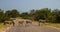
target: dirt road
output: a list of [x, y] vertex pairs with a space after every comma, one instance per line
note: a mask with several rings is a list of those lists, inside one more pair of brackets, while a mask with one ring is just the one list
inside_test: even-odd
[[15, 25], [14, 27], [12, 26], [13, 27], [8, 30], [5, 31], [7, 32], [60, 32], [60, 30], [58, 30], [54, 28], [43, 26], [34, 25], [30, 24], [22, 25], [18, 24], [20, 25]]

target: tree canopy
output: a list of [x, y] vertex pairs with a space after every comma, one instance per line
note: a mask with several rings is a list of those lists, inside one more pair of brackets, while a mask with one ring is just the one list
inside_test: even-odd
[[6, 20], [10, 20], [10, 18], [12, 18], [21, 17], [25, 19], [29, 19], [39, 21], [39, 19], [48, 20], [50, 21], [48, 22], [51, 22], [60, 23], [60, 10], [58, 9], [50, 10], [52, 9], [46, 8], [42, 8], [44, 9], [33, 10], [35, 9], [30, 10], [30, 13], [26, 12], [21, 13], [16, 9], [9, 10], [4, 13], [4, 12], [1, 8], [0, 11], [0, 22], [4, 22]]

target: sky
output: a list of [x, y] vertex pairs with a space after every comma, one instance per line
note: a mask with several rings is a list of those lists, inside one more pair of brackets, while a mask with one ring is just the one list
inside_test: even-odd
[[3, 9], [5, 11], [9, 10], [16, 9], [21, 12], [28, 12], [33, 9], [37, 9], [46, 8], [56, 9], [60, 9], [60, 0], [0, 0], [0, 9]]

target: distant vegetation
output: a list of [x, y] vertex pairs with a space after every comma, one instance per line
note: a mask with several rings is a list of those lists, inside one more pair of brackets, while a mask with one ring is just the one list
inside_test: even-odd
[[15, 18], [19, 16], [19, 12], [15, 9], [6, 11], [4, 14], [4, 12], [1, 8], [0, 11], [0, 23], [3, 22], [7, 20], [8, 21], [9, 20], [13, 20], [9, 18]]
[[17, 10], [16, 9], [10, 10], [9, 10], [5, 12], [1, 9], [0, 10], [0, 22], [4, 22], [6, 20], [10, 20], [10, 18], [22, 17], [24, 19], [29, 19], [39, 21], [39, 19], [48, 20], [50, 21], [48, 22], [59, 23], [60, 23], [60, 10], [59, 9], [55, 9], [53, 10], [46, 8], [42, 8], [44, 9], [34, 10], [34, 9], [29, 12], [31, 13], [25, 12], [21, 13]]

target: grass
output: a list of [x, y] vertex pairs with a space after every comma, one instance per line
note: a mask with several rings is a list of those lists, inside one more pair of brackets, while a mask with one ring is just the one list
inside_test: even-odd
[[[57, 28], [60, 28], [60, 24], [58, 23], [46, 23], [43, 25], [55, 27]], [[37, 21], [33, 21], [32, 24], [34, 25], [38, 25], [38, 22]]]
[[55, 28], [60, 28], [60, 24], [58, 23], [47, 23], [45, 25], [50, 26], [57, 27]]
[[38, 22], [37, 21], [33, 21], [32, 24], [34, 25], [38, 25]]
[[6, 28], [10, 26], [11, 25], [6, 24], [8, 25], [2, 25], [4, 24], [0, 23], [0, 31], [2, 31], [6, 29]]

